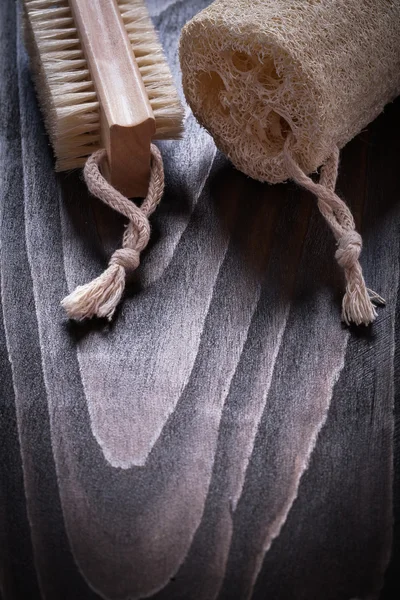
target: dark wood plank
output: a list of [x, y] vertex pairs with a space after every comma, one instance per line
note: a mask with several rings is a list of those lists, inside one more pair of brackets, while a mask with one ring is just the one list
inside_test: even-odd
[[[334, 391], [332, 405], [295, 503], [284, 529], [266, 557], [254, 595], [255, 599], [267, 597], [292, 598], [323, 598], [335, 600], [378, 597], [389, 556], [391, 536], [392, 446], [394, 388], [393, 384], [394, 362], [395, 309], [399, 278], [398, 239], [400, 208], [396, 202], [400, 189], [396, 166], [400, 147], [395, 133], [400, 116], [398, 102], [370, 127], [370, 136], [364, 134], [350, 144], [343, 154], [339, 189], [359, 197], [365, 235], [364, 266], [372, 285], [381, 290], [388, 300], [388, 308], [370, 332], [352, 331], [346, 355], [345, 365]], [[362, 197], [367, 201], [362, 211]], [[397, 597], [392, 589], [389, 598]]]
[[[229, 598], [268, 597], [288, 598], [300, 589], [304, 598], [350, 598], [344, 594], [373, 594], [379, 588], [390, 545], [394, 317], [398, 282], [398, 211], [387, 198], [399, 188], [394, 162], [397, 150], [394, 131], [385, 147], [385, 128], [378, 123], [370, 142], [357, 140], [343, 155], [340, 187], [366, 226], [364, 261], [369, 283], [391, 300], [373, 329], [373, 338], [360, 337], [339, 324], [341, 277], [333, 259], [334, 243], [315, 206], [315, 200], [292, 185], [270, 187], [253, 182], [232, 169], [188, 111], [184, 141], [162, 144], [167, 180], [166, 195], [153, 219], [153, 240], [112, 326], [97, 321], [80, 326], [68, 324], [58, 302], [68, 290], [101, 271], [123, 233], [123, 220], [87, 194], [78, 174], [56, 177], [30, 80], [25, 52], [19, 45], [19, 71], [22, 156], [17, 157], [13, 185], [23, 185], [23, 203], [10, 194], [3, 206], [1, 266], [4, 319], [16, 393], [16, 410], [35, 566], [45, 598], [137, 598], [152, 595], [159, 600]], [[180, 77], [176, 46], [183, 23], [209, 2], [154, 0], [149, 5], [178, 84]], [[323, 560], [332, 596], [326, 596], [317, 559], [314, 572], [307, 563], [321, 543], [325, 545]], [[343, 569], [335, 567], [350, 549], [352, 557]], [[339, 534], [331, 534], [340, 516]], [[355, 435], [359, 441], [356, 452], [351, 445]], [[383, 501], [376, 506], [376, 487]], [[372, 541], [366, 553], [365, 539]]]
[[[0, 473], [0, 593], [4, 600], [21, 600], [26, 597], [35, 600], [40, 597], [31, 542], [31, 533], [28, 519], [24, 483], [24, 475], [21, 462], [20, 433], [17, 422], [16, 407], [12, 364], [4, 326], [3, 301], [7, 302], [7, 294], [5, 290], [8, 279], [1, 266], [11, 258], [10, 266], [17, 274], [19, 270], [18, 260], [8, 254], [8, 231], [15, 233], [8, 208], [10, 199], [15, 206], [15, 200], [22, 197], [20, 125], [18, 103], [18, 82], [15, 76], [17, 65], [17, 37], [15, 3], [11, 0], [6, 0], [0, 4], [0, 56], [4, 58], [0, 62], [0, 159], [1, 170], [0, 179], [0, 326], [0, 442], [1, 450]], [[23, 236], [19, 230], [18, 235], [23, 241]], [[26, 366], [26, 373], [30, 372], [29, 366]]]
[[[13, 422], [9, 421], [5, 441], [9, 443], [6, 459], [2, 459], [1, 472], [7, 483], [7, 508], [14, 507], [8, 516], [8, 525], [13, 538], [8, 540], [5, 550], [10, 561], [21, 567], [15, 576], [15, 597], [7, 591], [6, 598], [39, 597], [39, 590], [45, 597], [74, 598], [81, 593], [90, 598], [87, 588], [76, 571], [65, 534], [52, 453], [45, 385], [43, 377], [31, 276], [26, 252], [23, 162], [26, 149], [20, 135], [20, 113], [22, 118], [22, 132], [29, 125], [34, 136], [43, 141], [44, 137], [42, 122], [37, 116], [31, 120], [24, 109], [29, 106], [38, 114], [21, 41], [20, 23], [15, 14], [16, 4], [10, 0], [1, 6], [8, 11], [3, 22], [13, 37], [16, 50], [9, 52], [8, 77], [2, 78], [7, 96], [7, 105], [12, 111], [12, 117], [3, 122], [9, 127], [0, 141], [5, 144], [1, 162], [7, 175], [2, 181], [0, 230], [1, 248], [1, 292], [4, 315], [4, 325], [14, 389], [15, 407], [13, 395], [3, 400], [10, 402], [6, 412], [14, 410], [20, 446], [12, 445]], [[35, 155], [35, 163], [43, 169], [47, 163], [52, 169], [52, 161], [46, 148], [43, 153]], [[28, 189], [30, 194], [47, 195], [47, 191], [34, 186]], [[17, 485], [21, 469], [22, 462], [23, 489]], [[28, 533], [23, 530], [29, 521]], [[18, 82], [20, 86], [20, 98], [18, 92]], [[31, 97], [24, 96], [26, 90]]]

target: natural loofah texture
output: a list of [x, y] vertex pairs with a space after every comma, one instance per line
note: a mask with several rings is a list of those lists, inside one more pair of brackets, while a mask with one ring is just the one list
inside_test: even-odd
[[[400, 2], [392, 0], [217, 0], [185, 26], [181, 35], [180, 55], [185, 95], [195, 115], [214, 137], [217, 145], [241, 171], [258, 180], [279, 183], [291, 178], [317, 196], [319, 209], [332, 230], [339, 246], [335, 256], [345, 275], [346, 289], [342, 307], [342, 318], [345, 323], [370, 324], [377, 316], [375, 305], [385, 303], [380, 296], [366, 287], [359, 259], [363, 242], [356, 230], [350, 210], [334, 191], [336, 184], [339, 150], [381, 112], [385, 104], [400, 94]], [[322, 165], [320, 183], [315, 183], [308, 175]]]
[[335, 147], [342, 147], [380, 113], [386, 104], [400, 94], [400, 1], [393, 0], [217, 0], [184, 27], [181, 38], [180, 55], [185, 95], [195, 115], [214, 137], [217, 145], [232, 161], [237, 168], [254, 178], [272, 183], [281, 182], [289, 178], [283, 152], [285, 140], [290, 130], [294, 137], [293, 151], [300, 168], [307, 173], [313, 172], [326, 161]]

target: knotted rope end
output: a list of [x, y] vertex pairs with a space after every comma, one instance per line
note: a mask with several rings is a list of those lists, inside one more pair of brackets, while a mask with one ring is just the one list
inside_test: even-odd
[[367, 288], [358, 286], [353, 290], [346, 289], [346, 290], [342, 303], [342, 320], [347, 326], [354, 324], [358, 326], [363, 325], [368, 326], [376, 319], [377, 315], [376, 309], [368, 293]]
[[152, 144], [151, 149], [152, 160], [148, 192], [140, 208], [113, 188], [104, 178], [100, 171], [99, 166], [105, 155], [105, 150], [96, 151], [88, 158], [84, 170], [84, 175], [89, 191], [109, 206], [125, 216], [130, 221], [123, 237], [123, 247], [115, 251], [104, 273], [89, 283], [78, 287], [61, 302], [69, 318], [80, 321], [94, 317], [105, 318], [111, 320], [124, 292], [127, 272], [136, 270], [140, 262], [140, 254], [146, 246], [150, 237], [150, 226], [148, 218], [161, 200], [164, 186], [164, 175], [162, 157], [157, 147]]
[[350, 325], [353, 323], [357, 325], [363, 325], [367, 326], [374, 322], [378, 315], [376, 310], [376, 306], [383, 306], [387, 303], [380, 295], [364, 286], [355, 286], [352, 290], [348, 284], [342, 303], [342, 320], [346, 325]]
[[84, 285], [79, 286], [70, 294], [62, 300], [61, 304], [65, 310], [69, 318], [80, 321], [86, 319], [95, 317], [104, 318], [111, 320], [124, 291], [125, 285], [125, 269], [121, 266], [117, 264], [111, 264], [99, 277]]
[[338, 240], [338, 248], [336, 252], [335, 257], [339, 265], [343, 268], [347, 284], [345, 293], [342, 304], [342, 319], [348, 326], [352, 323], [359, 325], [369, 325], [376, 319], [377, 315], [375, 305], [382, 305], [386, 303], [379, 295], [366, 287], [359, 259], [362, 247], [362, 237], [354, 230], [347, 230], [342, 234]]
[[356, 230], [354, 220], [350, 210], [334, 191], [338, 172], [339, 150], [334, 148], [331, 155], [326, 162], [321, 171], [320, 183], [316, 183], [302, 170], [293, 157], [291, 146], [294, 141], [293, 136], [289, 136], [285, 142], [284, 155], [289, 176], [300, 185], [317, 196], [319, 209], [336, 238], [338, 246], [335, 256], [338, 263], [343, 269], [346, 281], [346, 289], [342, 304], [342, 319], [346, 324], [367, 325], [371, 324], [377, 317], [376, 305], [384, 305], [386, 301], [377, 294], [366, 287], [359, 258], [362, 250], [362, 238]]

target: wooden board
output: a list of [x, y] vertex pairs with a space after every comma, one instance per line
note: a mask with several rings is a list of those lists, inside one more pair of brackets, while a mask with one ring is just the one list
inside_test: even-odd
[[[30, 79], [14, 2], [5, 0], [0, 5], [0, 162], [1, 393], [0, 592], [2, 598], [91, 599], [237, 599], [254, 598], [347, 600], [377, 598], [389, 559], [392, 521], [393, 403], [398, 380], [395, 376], [396, 309], [399, 279], [400, 207], [399, 142], [400, 106], [397, 102], [343, 151], [338, 189], [351, 204], [364, 236], [363, 265], [369, 285], [389, 301], [371, 330], [350, 330], [340, 325], [341, 276], [333, 259], [334, 243], [315, 206], [315, 199], [293, 185], [263, 186], [235, 171], [188, 111], [184, 141], [159, 144], [164, 154], [167, 185], [163, 202], [152, 220], [152, 243], [113, 323], [68, 324], [59, 300], [76, 285], [101, 272], [111, 251], [120, 244], [124, 221], [86, 193], [79, 173], [57, 177]], [[202, 0], [148, 2], [178, 84], [177, 42], [182, 25], [208, 3]]]

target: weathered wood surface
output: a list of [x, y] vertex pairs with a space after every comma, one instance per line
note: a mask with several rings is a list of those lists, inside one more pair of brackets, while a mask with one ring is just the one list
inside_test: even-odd
[[[333, 259], [334, 243], [315, 206], [315, 200], [291, 184], [271, 187], [253, 182], [234, 170], [188, 111], [184, 141], [162, 144], [167, 178], [166, 197], [152, 220], [153, 236], [142, 265], [113, 324], [94, 323], [78, 326], [67, 322], [58, 301], [69, 291], [101, 271], [112, 249], [119, 245], [124, 221], [88, 195], [78, 173], [57, 178], [31, 82], [13, 0], [2, 0], [0, 7], [0, 266], [2, 315], [0, 321], [1, 413], [0, 524], [1, 598], [132, 599], [140, 598], [196, 600], [255, 598], [342, 600], [376, 598], [381, 588], [391, 546], [392, 523], [393, 405], [398, 377], [395, 368], [396, 311], [399, 277], [400, 206], [399, 142], [400, 106], [398, 101], [343, 151], [338, 189], [351, 204], [364, 235], [363, 264], [369, 285], [388, 299], [388, 305], [370, 331], [349, 330], [340, 325], [341, 276]], [[149, 5], [178, 84], [177, 42], [182, 24], [208, 3], [204, 0], [153, 0]]]

